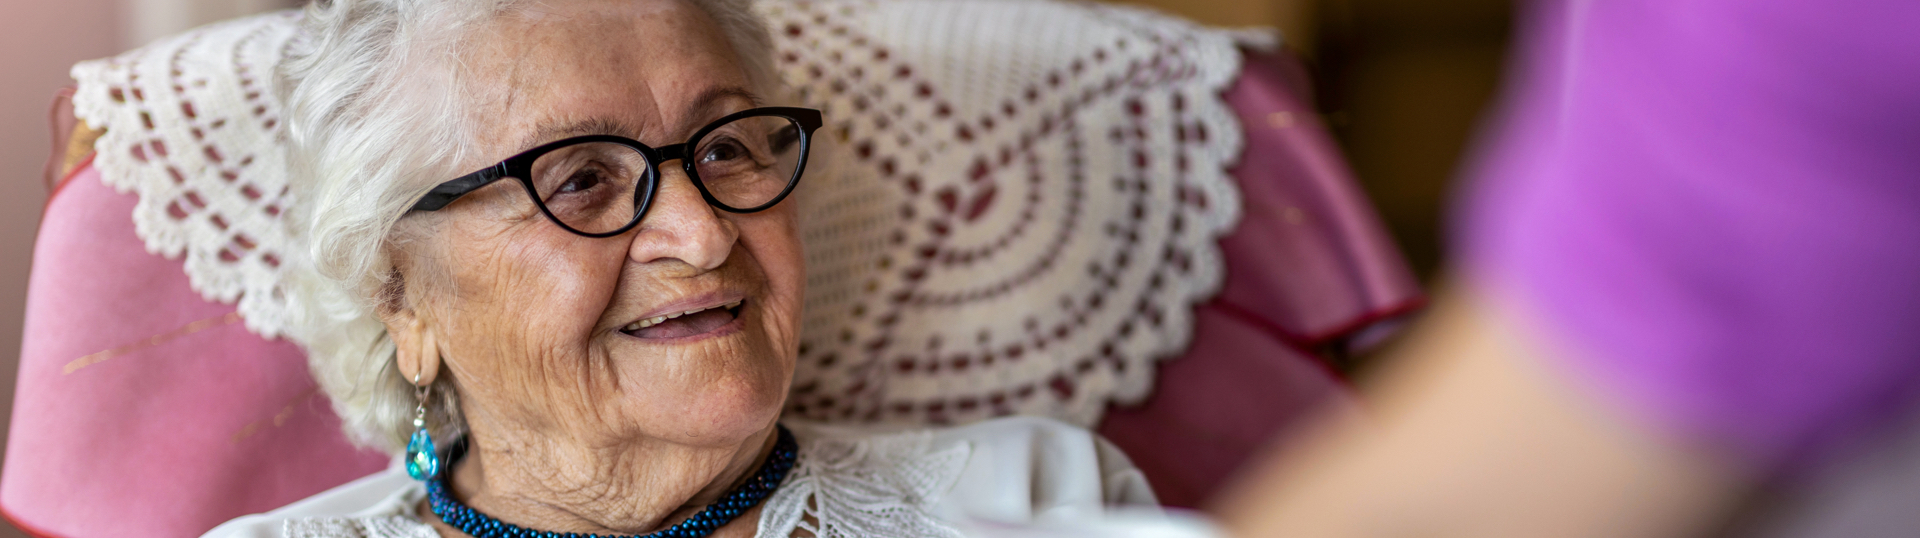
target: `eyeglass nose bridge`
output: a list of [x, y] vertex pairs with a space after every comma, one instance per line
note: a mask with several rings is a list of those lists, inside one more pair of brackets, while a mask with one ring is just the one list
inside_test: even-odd
[[739, 212], [726, 206], [714, 197], [699, 181], [690, 158], [694, 142], [689, 142], [656, 147], [641, 146], [652, 151], [650, 165], [653, 170], [652, 179], [634, 193], [637, 210], [633, 220], [626, 226], [605, 236], [616, 235], [636, 227], [651, 209], [657, 197], [657, 193], [664, 179], [663, 164], [669, 161], [678, 160], [682, 162], [682, 167], [693, 186], [708, 206], [730, 212]]
[[654, 148], [658, 161], [654, 164], [657, 166], [668, 161], [680, 160], [685, 164], [690, 157], [692, 149], [692, 142], [676, 144]]
[[[693, 142], [683, 143], [651, 148], [652, 152], [650, 165], [653, 177], [646, 190], [657, 190], [664, 179], [663, 164], [669, 161], [679, 160], [688, 179], [695, 187], [709, 204], [719, 206], [717, 201], [707, 191], [698, 178], [690, 155], [693, 150]], [[646, 196], [649, 206], [653, 195], [650, 191]], [[640, 213], [644, 214], [644, 207]]]
[[[725, 209], [724, 204], [720, 204], [706, 189], [699, 179], [691, 158], [694, 142], [675, 144], [653, 148], [653, 161], [649, 163], [652, 169], [653, 177], [648, 190], [657, 190], [664, 179], [663, 164], [669, 161], [678, 160], [682, 162], [681, 168], [686, 174], [689, 181], [693, 183], [696, 189], [709, 204]], [[646, 197], [649, 205], [653, 195], [649, 192]]]

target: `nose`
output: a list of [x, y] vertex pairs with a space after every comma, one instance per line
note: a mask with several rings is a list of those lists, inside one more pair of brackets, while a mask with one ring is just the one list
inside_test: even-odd
[[683, 170], [677, 166], [661, 166], [660, 184], [647, 212], [638, 227], [629, 250], [629, 259], [642, 264], [671, 260], [677, 260], [703, 271], [716, 269], [725, 262], [739, 236], [736, 224], [721, 217], [716, 209], [708, 204]]

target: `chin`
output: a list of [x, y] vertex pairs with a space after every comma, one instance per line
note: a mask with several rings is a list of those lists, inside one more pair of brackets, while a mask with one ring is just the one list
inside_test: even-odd
[[662, 417], [666, 423], [672, 424], [659, 433], [673, 441], [691, 445], [724, 445], [737, 444], [769, 428], [778, 418], [784, 404], [786, 386], [769, 387], [753, 382], [753, 386], [722, 384], [712, 392], [690, 397], [684, 411], [671, 417]]
[[780, 417], [791, 381], [791, 361], [768, 360], [774, 356], [766, 345], [732, 346], [721, 352], [681, 354], [665, 371], [649, 368], [647, 374], [637, 372], [627, 378], [638, 382], [624, 385], [633, 388], [622, 391], [641, 434], [683, 444], [703, 446], [737, 444], [767, 429]]
[[699, 334], [669, 339], [640, 338], [625, 332], [610, 335], [615, 362], [622, 371], [621, 396], [637, 434], [693, 446], [725, 446], [741, 443], [770, 428], [782, 412], [792, 379], [796, 335], [779, 311], [788, 305], [749, 296], [732, 321]]

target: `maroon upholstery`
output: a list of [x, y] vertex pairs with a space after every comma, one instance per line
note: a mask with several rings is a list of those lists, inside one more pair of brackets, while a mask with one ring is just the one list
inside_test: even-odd
[[[0, 483], [0, 508], [18, 525], [44, 536], [194, 536], [231, 517], [273, 508], [379, 469], [385, 457], [351, 449], [308, 375], [299, 349], [285, 342], [264, 340], [244, 330], [232, 306], [206, 302], [190, 289], [178, 261], [147, 254], [132, 229], [133, 195], [112, 192], [89, 166], [81, 168], [49, 200], [35, 255], [11, 439]], [[1252, 453], [1316, 408], [1346, 402], [1342, 382], [1309, 351], [1419, 304], [1418, 290], [1304, 99], [1286, 83], [1287, 69], [1276, 58], [1257, 56], [1227, 96], [1245, 122], [1248, 147], [1238, 171], [1245, 205], [1244, 220], [1222, 243], [1229, 271], [1223, 294], [1198, 308], [1194, 345], [1185, 356], [1164, 364], [1154, 396], [1139, 406], [1113, 409], [1099, 430], [1130, 453], [1168, 504], [1191, 506], [1203, 500]]]
[[1202, 502], [1253, 454], [1324, 407], [1347, 405], [1347, 389], [1314, 353], [1371, 325], [1411, 311], [1424, 304], [1423, 294], [1311, 108], [1288, 78], [1294, 72], [1290, 57], [1250, 54], [1240, 79], [1225, 95], [1242, 120], [1247, 148], [1235, 173], [1243, 195], [1243, 220], [1220, 242], [1229, 272], [1220, 296], [1197, 307], [1194, 343], [1183, 356], [1163, 363], [1153, 395], [1140, 406], [1111, 408], [1098, 431], [1124, 449], [1147, 476], [1164, 504], [1192, 507]]

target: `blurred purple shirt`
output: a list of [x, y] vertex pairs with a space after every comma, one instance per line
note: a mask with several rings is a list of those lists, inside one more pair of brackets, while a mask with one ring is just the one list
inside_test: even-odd
[[1796, 469], [1912, 410], [1920, 389], [1920, 2], [1912, 0], [1624, 0], [1548, 1], [1529, 6], [1503, 109], [1471, 179], [1459, 226], [1468, 278], [1519, 312], [1568, 351], [1558, 368], [1634, 416], [1681, 437], [1730, 449], [1760, 474]]

